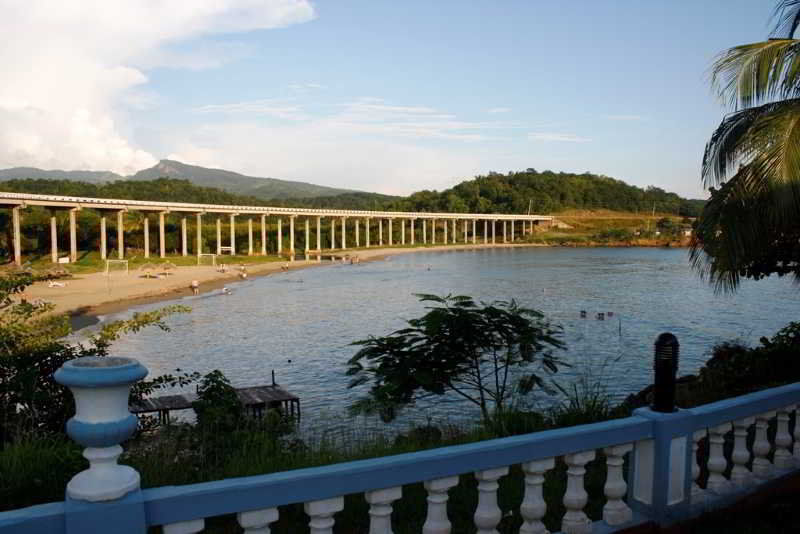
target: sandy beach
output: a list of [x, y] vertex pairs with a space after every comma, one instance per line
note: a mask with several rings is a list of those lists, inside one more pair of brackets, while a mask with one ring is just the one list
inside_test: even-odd
[[[77, 329], [97, 322], [97, 316], [120, 312], [132, 306], [171, 299], [191, 294], [190, 284], [195, 280], [199, 281], [201, 293], [216, 290], [231, 282], [239, 280], [239, 271], [232, 269], [225, 273], [218, 272], [215, 267], [205, 266], [178, 267], [162, 278], [145, 278], [140, 271], [131, 271], [127, 275], [122, 272], [81, 274], [64, 281], [66, 287], [49, 287], [47, 282], [38, 282], [25, 291], [26, 298], [30, 300], [40, 299], [55, 304], [54, 313], [68, 313], [72, 318], [73, 328]], [[473, 245], [469, 244], [410, 248], [377, 248], [332, 252], [337, 256], [348, 255], [361, 261], [376, 261], [390, 256], [410, 253], [483, 248], [526, 247], [538, 245], [522, 244]], [[286, 262], [272, 261], [268, 263], [247, 265], [247, 276], [252, 277], [281, 273]], [[330, 252], [323, 252], [324, 260], [299, 260], [288, 262], [289, 270], [330, 265]]]

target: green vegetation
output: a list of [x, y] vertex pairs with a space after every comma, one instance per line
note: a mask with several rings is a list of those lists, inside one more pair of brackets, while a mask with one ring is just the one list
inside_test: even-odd
[[695, 268], [720, 290], [735, 290], [742, 278], [758, 279], [773, 274], [783, 275], [790, 274], [800, 280], [800, 228], [797, 223], [800, 212], [800, 67], [800, 40], [793, 38], [800, 23], [800, 1], [782, 0], [777, 4], [775, 25], [770, 40], [734, 47], [723, 53], [712, 67], [712, 85], [734, 111], [725, 117], [706, 145], [702, 173], [705, 185], [711, 187], [711, 197], [698, 220], [696, 237], [692, 247], [692, 260]]
[[348, 363], [348, 375], [353, 377], [349, 389], [372, 381], [369, 393], [351, 406], [353, 413], [379, 413], [383, 421], [391, 421], [402, 408], [425, 398], [452, 393], [480, 408], [484, 424], [503, 434], [501, 427], [510, 403], [515, 396], [526, 396], [536, 387], [547, 389], [542, 377], [526, 368], [534, 364], [548, 373], [555, 373], [563, 362], [552, 355], [552, 349], [563, 349], [560, 327], [552, 326], [539, 311], [521, 307], [514, 301], [476, 304], [470, 296], [455, 296], [417, 295], [423, 303], [431, 303], [426, 314], [419, 318], [406, 321], [409, 326], [384, 337], [373, 337], [353, 343], [363, 347]]

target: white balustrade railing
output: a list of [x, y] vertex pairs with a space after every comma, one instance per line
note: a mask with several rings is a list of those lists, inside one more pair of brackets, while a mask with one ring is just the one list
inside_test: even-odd
[[[798, 410], [800, 403], [800, 383], [670, 414], [661, 414], [642, 408], [629, 418], [412, 453], [279, 473], [182, 486], [135, 490], [110, 511], [105, 503], [54, 503], [0, 514], [0, 534], [93, 532], [92, 523], [103, 533], [114, 513], [122, 514], [113, 527], [121, 534], [144, 534], [146, 526], [162, 525], [164, 534], [191, 534], [203, 531], [206, 518], [235, 513], [237, 523], [246, 534], [266, 534], [279, 519], [279, 506], [302, 503], [311, 534], [333, 534], [337, 514], [345, 508], [344, 495], [362, 494], [368, 505], [369, 534], [392, 534], [393, 506], [404, 498], [403, 486], [421, 482], [426, 491], [423, 534], [448, 534], [454, 532], [447, 506], [450, 492], [464, 476], [477, 480], [477, 503], [471, 520], [479, 534], [496, 534], [505, 517], [512, 516], [522, 534], [545, 534], [548, 507], [562, 501], [565, 511], [557, 528], [565, 534], [590, 534], [602, 522], [604, 533], [649, 521], [668, 524], [737, 497], [800, 468]], [[518, 473], [518, 464], [524, 477], [524, 494], [519, 503], [498, 502], [499, 489]], [[587, 468], [601, 470], [605, 462], [606, 480], [591, 495], [585, 483]], [[590, 517], [586, 510], [588, 501], [604, 501], [601, 517]], [[562, 495], [552, 495], [554, 487], [565, 487]], [[747, 444], [749, 432], [755, 436], [751, 448]], [[458, 517], [459, 525], [471, 518]], [[551, 514], [547, 522], [559, 523]], [[636, 491], [628, 491], [635, 479]]]

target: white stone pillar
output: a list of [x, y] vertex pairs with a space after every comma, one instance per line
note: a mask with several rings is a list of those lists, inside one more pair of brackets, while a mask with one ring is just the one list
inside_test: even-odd
[[202, 230], [202, 213], [196, 213], [196, 242], [195, 251], [198, 256], [203, 253]]
[[476, 221], [474, 218], [472, 221], [472, 244], [475, 245], [477, 240], [476, 233]]
[[107, 259], [107, 233], [106, 226], [107, 224], [105, 212], [101, 212], [100, 221], [100, 243], [101, 243], [100, 247], [101, 259]]
[[382, 218], [379, 218], [379, 246], [382, 246], [383, 244]]
[[444, 219], [446, 220], [443, 220], [443, 244], [446, 245], [448, 244], [448, 220]]
[[[499, 488], [498, 479], [508, 474], [509, 469], [507, 466], [475, 472], [475, 476], [478, 481], [478, 502], [475, 513], [473, 517], [475, 524], [478, 527], [477, 534], [498, 534], [496, 528], [502, 517], [502, 513], [497, 502], [497, 491]], [[448, 223], [445, 219], [445, 229]]]
[[623, 476], [624, 455], [633, 449], [633, 443], [603, 448], [606, 456], [607, 472], [606, 482], [604, 486], [604, 493], [607, 501], [603, 509], [603, 519], [609, 525], [622, 525], [632, 520], [632, 512], [623, 499], [627, 492], [627, 485]]
[[773, 411], [760, 414], [756, 417], [754, 443], [753, 441], [752, 450], [754, 457], [752, 464], [752, 471], [754, 476], [762, 481], [769, 479], [773, 469], [772, 463], [768, 460], [767, 456], [771, 448], [767, 433], [769, 422], [777, 413]]
[[503, 220], [503, 243], [507, 243], [507, 221], [505, 220]]
[[282, 218], [277, 218], [277, 253], [279, 256], [282, 252], [283, 239], [282, 230]]
[[204, 519], [196, 519], [177, 522], [163, 525], [162, 530], [162, 534], [196, 534], [200, 532], [204, 529], [205, 525]]
[[422, 228], [423, 244], [426, 245], [427, 243], [427, 220], [423, 218], [422, 221]]
[[341, 235], [342, 233], [341, 242], [341, 249], [343, 250], [347, 248], [346, 245], [346, 218], [342, 216], [341, 221]]
[[70, 241], [70, 262], [73, 263], [77, 261], [77, 246], [76, 223], [76, 213], [81, 208], [73, 208], [69, 210]]
[[519, 509], [524, 521], [519, 530], [520, 534], [549, 534], [542, 522], [548, 508], [543, 497], [543, 484], [545, 480], [544, 476], [546, 472], [554, 467], [555, 463], [553, 458], [523, 463], [522, 468], [525, 475], [525, 489], [524, 498]]
[[388, 222], [388, 245], [391, 247], [393, 244], [393, 219], [389, 217]]
[[231, 213], [230, 216], [230, 243], [231, 255], [236, 255], [236, 249], [235, 226], [235, 214]]
[[306, 255], [307, 255], [310, 249], [310, 222], [308, 217], [306, 217], [305, 220], [305, 237], [304, 248]]
[[252, 218], [249, 216], [247, 220], [248, 224], [248, 256], [253, 256], [253, 229]]
[[182, 256], [188, 256], [187, 230], [187, 223], [186, 216], [182, 214], [181, 222], [182, 244]]
[[237, 521], [244, 531], [244, 534], [270, 534], [270, 524], [276, 522], [279, 518], [279, 513], [278, 508], [267, 508], [265, 509], [255, 510], [237, 513]]
[[310, 528], [310, 534], [332, 534], [335, 521], [333, 517], [335, 513], [341, 511], [344, 507], [344, 500], [342, 496], [333, 498], [305, 503], [304, 508], [306, 513], [310, 518], [309, 526]]
[[354, 218], [355, 236], [355, 244], [356, 248], [360, 248], [360, 219], [356, 218], [355, 220]]
[[331, 250], [335, 250], [335, 241], [336, 225], [336, 221], [335, 217], [331, 217]]
[[457, 243], [457, 226], [456, 221], [454, 218], [452, 221], [452, 243], [455, 244]]
[[493, 245], [496, 244], [496, 220], [492, 220], [492, 243]]
[[218, 214], [216, 221], [217, 253], [216, 251], [217, 255], [221, 255], [222, 240], [221, 233], [221, 218]]
[[467, 221], [465, 218], [462, 222], [463, 234], [463, 242], [465, 245], [468, 241], [468, 236]]
[[734, 447], [731, 456], [733, 467], [730, 474], [731, 482], [740, 487], [746, 487], [752, 482], [752, 474], [747, 468], [746, 464], [750, 461], [750, 453], [747, 447], [748, 428], [755, 423], [755, 417], [749, 417], [733, 422], [734, 434]]
[[406, 223], [405, 219], [401, 219], [401, 245], [405, 245], [406, 241], [405, 234]]
[[294, 224], [295, 216], [290, 214], [289, 218], [290, 230], [290, 241], [289, 246], [290, 256], [291, 260], [294, 260], [295, 250], [295, 245]]
[[565, 455], [564, 460], [568, 467], [567, 472], [567, 488], [564, 495], [563, 502], [566, 512], [562, 520], [562, 534], [589, 534], [591, 530], [591, 522], [583, 510], [587, 503], [588, 496], [584, 486], [585, 465], [595, 457], [595, 450]]
[[701, 473], [700, 465], [697, 457], [699, 448], [699, 443], [707, 434], [707, 429], [701, 429], [694, 432], [692, 438], [692, 454], [691, 458], [692, 468], [692, 482], [691, 497], [692, 503], [696, 503], [702, 501], [705, 490], [700, 487], [698, 483]]
[[159, 212], [159, 252], [160, 258], [165, 258], [165, 212]]
[[423, 526], [422, 534], [451, 534], [451, 525], [447, 515], [448, 490], [458, 484], [459, 480], [457, 476], [443, 478], [423, 482], [427, 493], [427, 512], [426, 519]]
[[414, 220], [412, 217], [410, 220], [410, 243], [412, 246], [415, 245], [415, 235]]
[[514, 230], [515, 222], [516, 221], [512, 220], [510, 222], [510, 233], [511, 243], [513, 243], [515, 238], [514, 235]]
[[792, 437], [789, 431], [790, 412], [794, 409], [793, 405], [779, 409], [777, 413], [776, 432], [774, 437], [775, 449], [773, 461], [775, 468], [779, 470], [788, 470], [795, 466], [790, 449], [792, 442]]
[[729, 481], [725, 478], [723, 474], [727, 467], [727, 460], [724, 455], [723, 451], [724, 441], [724, 435], [731, 430], [732, 424], [729, 422], [709, 429], [709, 455], [707, 465], [709, 473], [707, 484], [708, 489], [718, 495], [728, 492], [731, 488]]
[[436, 227], [435, 223], [436, 221], [435, 219], [431, 219], [431, 244], [435, 244], [436, 242]]
[[260, 220], [261, 247], [261, 255], [267, 255], [267, 240], [266, 219], [266, 215], [262, 214]]
[[149, 242], [149, 216], [147, 212], [144, 212], [143, 229], [143, 236], [144, 258], [149, 258], [150, 249]]
[[317, 245], [316, 247], [317, 251], [321, 251], [321, 217], [317, 215], [316, 222], [316, 228], [317, 226], [316, 235]]
[[117, 236], [118, 256], [119, 260], [124, 258], [124, 210], [117, 211]]
[[369, 534], [393, 534], [391, 523], [392, 503], [402, 497], [402, 485], [395, 487], [369, 491], [365, 492], [365, 499], [370, 505], [369, 513], [370, 517], [370, 525]]
[[11, 208], [12, 222], [13, 243], [14, 253], [14, 261], [15, 265], [20, 266], [22, 265], [21, 256], [21, 241], [20, 206], [15, 206]]
[[51, 255], [51, 263], [58, 263], [58, 258], [57, 223], [56, 219], [55, 210], [50, 212]]
[[365, 221], [365, 243], [367, 248], [371, 247], [370, 246], [370, 218], [366, 218]]

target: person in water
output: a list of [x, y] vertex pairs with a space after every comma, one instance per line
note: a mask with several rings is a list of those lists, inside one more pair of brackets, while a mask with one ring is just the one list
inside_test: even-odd
[[191, 284], [190, 285], [192, 291], [194, 295], [198, 295], [199, 293], [199, 281], [197, 280], [192, 280]]

